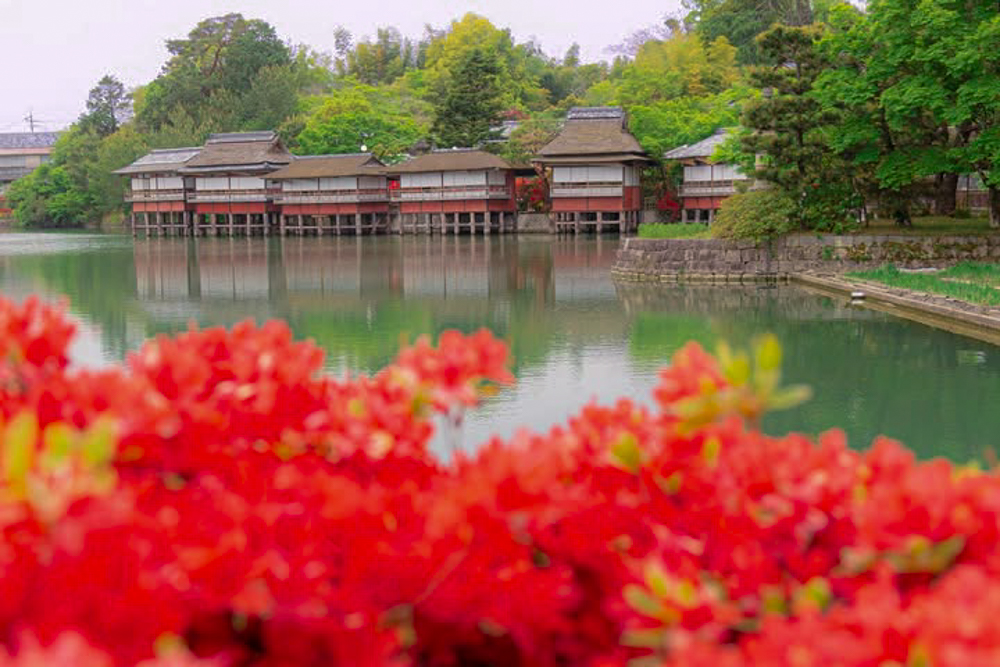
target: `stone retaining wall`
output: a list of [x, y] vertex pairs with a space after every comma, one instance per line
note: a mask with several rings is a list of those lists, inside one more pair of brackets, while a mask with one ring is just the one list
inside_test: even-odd
[[526, 234], [537, 233], [554, 233], [554, 226], [548, 213], [533, 213], [521, 212], [517, 214], [517, 222], [516, 227], [518, 233]]
[[907, 268], [947, 266], [963, 260], [1000, 261], [1000, 235], [954, 236], [853, 235], [845, 236], [797, 234], [779, 239], [769, 244], [711, 239], [626, 239], [622, 244], [612, 271], [619, 278], [639, 280], [728, 280], [781, 279], [798, 272], [815, 271], [836, 273], [875, 267], [890, 263]]

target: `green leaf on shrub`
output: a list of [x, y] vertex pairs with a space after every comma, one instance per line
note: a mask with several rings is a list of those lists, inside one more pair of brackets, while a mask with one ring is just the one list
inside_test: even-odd
[[814, 608], [820, 611], [824, 611], [832, 601], [833, 597], [832, 591], [829, 583], [827, 579], [820, 577], [814, 577], [796, 591], [794, 595], [793, 606], [799, 612], [808, 607]]
[[638, 648], [659, 649], [663, 648], [664, 640], [664, 634], [662, 629], [636, 629], [626, 631], [622, 636], [621, 642], [623, 646]]
[[794, 408], [810, 400], [812, 396], [812, 388], [806, 385], [793, 385], [777, 389], [771, 396], [768, 402], [768, 408], [772, 410], [779, 411]]
[[109, 421], [99, 420], [84, 433], [80, 445], [80, 452], [85, 463], [95, 466], [111, 463], [116, 449], [116, 439], [113, 425]]
[[621, 467], [629, 472], [636, 473], [641, 469], [643, 462], [643, 453], [634, 434], [626, 432], [622, 434], [611, 448], [611, 454], [616, 463]]
[[34, 415], [29, 413], [21, 413], [12, 420], [4, 429], [2, 458], [4, 479], [11, 488], [17, 492], [24, 492], [26, 478], [34, 463], [38, 433], [38, 424]]
[[890, 551], [885, 554], [886, 559], [898, 573], [905, 574], [923, 573], [938, 574], [949, 568], [955, 561], [964, 549], [966, 541], [963, 536], [954, 536], [940, 542], [934, 543], [924, 536], [915, 536], [910, 538], [906, 547], [899, 551]]

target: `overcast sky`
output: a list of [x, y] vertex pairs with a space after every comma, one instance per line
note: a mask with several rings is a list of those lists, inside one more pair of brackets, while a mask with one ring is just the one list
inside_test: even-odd
[[422, 34], [425, 23], [441, 26], [471, 10], [485, 16], [499, 26], [511, 28], [518, 42], [535, 36], [548, 54], [561, 56], [574, 41], [580, 43], [585, 61], [609, 58], [606, 49], [637, 29], [651, 25], [679, 8], [680, 0], [619, 0], [609, 3], [586, 0], [481, 0], [464, 3], [454, 0], [347, 0], [323, 2], [316, 0], [111, 0], [0, 0], [0, 132], [27, 130], [24, 118], [30, 112], [42, 122], [40, 129], [58, 129], [72, 122], [82, 111], [87, 92], [105, 72], [118, 75], [129, 87], [151, 81], [166, 58], [165, 40], [185, 35], [201, 19], [234, 11], [271, 22], [283, 38], [330, 52], [335, 26], [344, 24], [355, 36], [372, 35], [378, 26], [394, 25], [414, 38]]

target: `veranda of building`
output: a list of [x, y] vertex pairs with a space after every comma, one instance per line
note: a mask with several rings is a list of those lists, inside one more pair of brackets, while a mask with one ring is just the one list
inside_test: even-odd
[[140, 232], [148, 233], [186, 235], [193, 217], [193, 205], [188, 200], [187, 192], [193, 188], [190, 177], [186, 179], [178, 171], [201, 151], [200, 147], [185, 148], [154, 150], [128, 166], [113, 173], [130, 177], [129, 189], [125, 192], [125, 201], [131, 205], [131, 227], [134, 235]]
[[458, 233], [462, 231], [487, 233], [513, 231], [515, 227], [516, 204], [514, 171], [510, 164], [498, 156], [477, 149], [452, 149], [434, 151], [386, 169], [390, 177], [390, 201], [398, 210], [397, 232], [402, 233], [415, 232], [436, 233]]
[[715, 151], [726, 140], [728, 133], [723, 129], [705, 139], [692, 145], [679, 147], [664, 154], [664, 161], [679, 161], [683, 166], [683, 181], [679, 191], [682, 207], [682, 219], [686, 222], [700, 222], [708, 224], [714, 220], [715, 214], [725, 199], [737, 193], [741, 182], [748, 187], [754, 186], [754, 181], [740, 172], [735, 165], [724, 163], [715, 163], [711, 159]]
[[384, 232], [389, 229], [389, 196], [384, 164], [369, 153], [356, 154], [296, 157], [288, 166], [268, 175], [267, 180], [274, 192], [274, 202], [279, 208], [281, 234], [356, 234]]
[[12, 182], [29, 174], [36, 168], [50, 159], [50, 155], [59, 136], [57, 132], [20, 133], [0, 133], [0, 218], [8, 216], [12, 212], [6, 203], [5, 192]]
[[211, 135], [202, 150], [178, 171], [183, 176], [193, 178], [193, 189], [188, 193], [189, 201], [193, 206], [193, 232], [200, 234], [266, 234], [277, 221], [279, 210], [273, 199], [277, 192], [267, 188], [266, 177], [291, 163], [293, 158], [274, 132], [249, 132]]
[[614, 227], [625, 233], [635, 231], [640, 221], [642, 208], [641, 168], [651, 160], [628, 129], [626, 113], [619, 107], [579, 107], [570, 110], [562, 131], [540, 151], [534, 162], [551, 171], [550, 186], [551, 209], [556, 230], [578, 232], [588, 229], [600, 232], [606, 227]]

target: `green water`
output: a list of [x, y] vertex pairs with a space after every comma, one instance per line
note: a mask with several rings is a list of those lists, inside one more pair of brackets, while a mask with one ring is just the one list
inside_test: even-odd
[[469, 331], [486, 326], [510, 342], [519, 383], [468, 416], [460, 431], [435, 442], [444, 451], [455, 441], [472, 450], [491, 434], [510, 436], [521, 425], [540, 430], [562, 421], [589, 400], [610, 401], [623, 394], [646, 402], [659, 369], [686, 340], [711, 345], [721, 337], [739, 344], [764, 331], [776, 332], [785, 346], [787, 380], [812, 384], [816, 397], [801, 409], [769, 417], [765, 427], [776, 434], [792, 430], [815, 433], [837, 426], [846, 430], [852, 445], [865, 448], [878, 433], [901, 439], [924, 456], [945, 455], [961, 461], [980, 456], [986, 448], [1000, 448], [1000, 348], [793, 288], [616, 285], [608, 275], [619, 243], [615, 239], [483, 238], [425, 237], [149, 240], [103, 234], [0, 234], [0, 291], [12, 297], [65, 295], [83, 326], [73, 354], [79, 364], [98, 365], [120, 360], [149, 336], [184, 329], [190, 323], [226, 326], [245, 319], [285, 318], [299, 337], [311, 337], [327, 350], [330, 371], [375, 371], [391, 359], [401, 338], [453, 328]]

